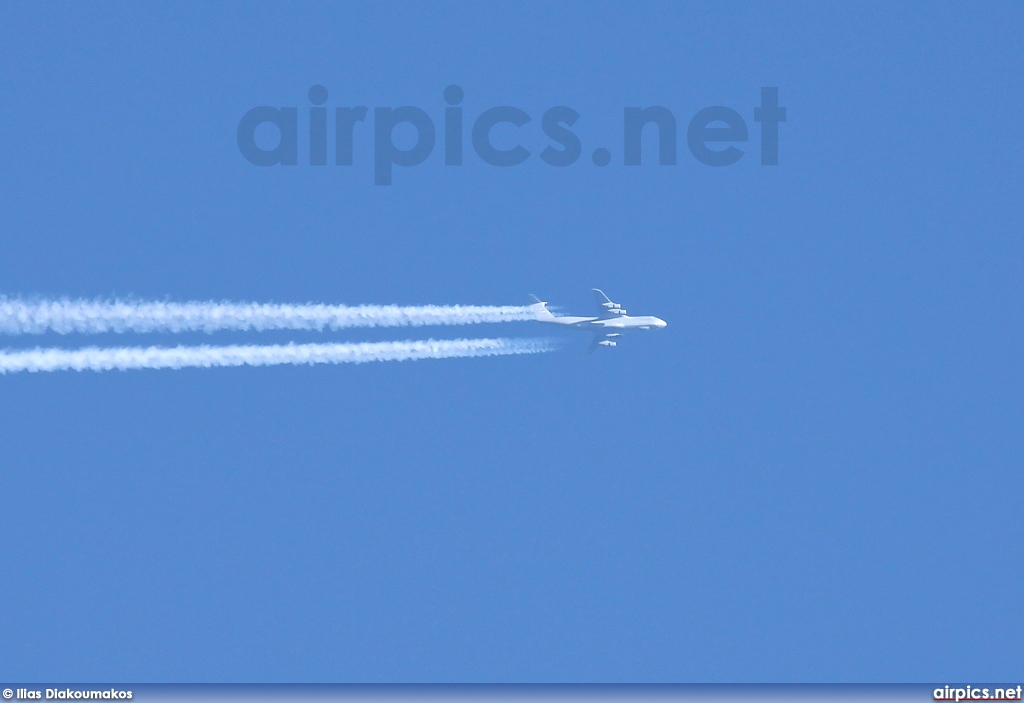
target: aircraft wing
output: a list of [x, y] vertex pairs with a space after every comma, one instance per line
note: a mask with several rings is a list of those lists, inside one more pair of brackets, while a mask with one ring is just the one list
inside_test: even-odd
[[593, 339], [588, 349], [588, 353], [592, 353], [601, 347], [610, 348], [617, 346], [617, 338], [621, 336], [621, 333], [615, 332], [607, 332], [603, 331], [595, 334]]
[[627, 314], [620, 304], [615, 303], [608, 298], [602, 290], [596, 288], [592, 290], [595, 296], [599, 311], [600, 318], [608, 318]]

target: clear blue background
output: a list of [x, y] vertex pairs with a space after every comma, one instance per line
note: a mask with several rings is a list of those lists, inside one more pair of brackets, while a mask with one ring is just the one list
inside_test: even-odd
[[[1022, 5], [1018, 3], [500, 4], [3, 4], [0, 8], [0, 293], [23, 295], [306, 302], [520, 304], [531, 291], [575, 314], [592, 310], [589, 288], [598, 285], [633, 312], [665, 317], [668, 329], [634, 336], [609, 353], [585, 356], [586, 336], [565, 333], [567, 347], [548, 356], [355, 365], [0, 377], [0, 678], [42, 681], [977, 681], [1021, 678], [1024, 620], [1024, 365]], [[309, 85], [327, 86], [330, 106], [422, 106], [441, 128], [444, 87], [462, 85], [467, 122], [492, 105], [517, 105], [535, 118], [518, 133], [535, 156], [514, 169], [486, 166], [467, 148], [464, 167], [445, 167], [440, 146], [422, 166], [396, 170], [394, 186], [374, 187], [368, 124], [357, 129], [355, 166], [256, 168], [238, 153], [236, 123], [254, 105], [306, 106]], [[736, 108], [752, 128], [746, 156], [729, 168], [703, 167], [685, 149], [685, 123], [708, 104]], [[666, 105], [680, 121], [679, 165], [659, 167], [649, 138], [643, 167], [622, 166], [622, 108]], [[539, 117], [554, 104], [576, 108], [584, 157], [567, 169], [543, 164]], [[790, 119], [780, 127], [780, 166], [761, 167], [754, 111], [761, 86], [776, 86]], [[178, 343], [181, 337], [6, 337], [2, 346]], [[535, 323], [433, 331], [434, 335], [543, 335]], [[381, 338], [357, 333], [256, 336], [265, 341]], [[187, 336], [186, 342], [255, 341], [252, 335]], [[612, 165], [598, 169], [588, 156], [599, 145], [612, 150]], [[514, 144], [516, 130], [498, 128], [499, 146]]]

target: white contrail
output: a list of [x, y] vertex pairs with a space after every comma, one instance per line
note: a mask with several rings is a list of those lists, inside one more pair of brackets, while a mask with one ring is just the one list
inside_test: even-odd
[[468, 324], [536, 320], [536, 313], [528, 306], [489, 306], [437, 305], [419, 306], [373, 305], [352, 306], [317, 304], [278, 304], [207, 302], [140, 302], [126, 301], [44, 300], [30, 301], [0, 296], [0, 333], [10, 334], [73, 333], [172, 332], [235, 330], [265, 331], [270, 330], [319, 330], [358, 327], [383, 327]]
[[65, 370], [92, 371], [143, 369], [179, 369], [190, 367], [260, 366], [290, 364], [362, 363], [366, 362], [489, 356], [539, 353], [554, 350], [553, 342], [545, 339], [519, 339], [499, 338], [355, 343], [215, 346], [141, 347], [62, 349], [0, 350], [0, 373], [61, 371]]

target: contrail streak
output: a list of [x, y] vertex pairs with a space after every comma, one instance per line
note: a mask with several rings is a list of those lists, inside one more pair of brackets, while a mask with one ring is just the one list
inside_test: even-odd
[[24, 301], [0, 296], [0, 333], [9, 334], [75, 333], [172, 332], [235, 330], [263, 331], [272, 330], [332, 330], [356, 327], [383, 327], [468, 324], [536, 320], [536, 314], [527, 306], [418, 306], [372, 305], [352, 306], [317, 304], [274, 304], [211, 302], [156, 302], [57, 300]]
[[529, 354], [551, 351], [555, 348], [550, 340], [499, 338], [356, 343], [214, 346], [87, 348], [76, 350], [55, 349], [7, 350], [0, 351], [0, 374], [19, 372], [80, 371], [95, 371], [145, 369], [178, 369], [193, 367], [265, 366], [287, 364], [328, 364]]

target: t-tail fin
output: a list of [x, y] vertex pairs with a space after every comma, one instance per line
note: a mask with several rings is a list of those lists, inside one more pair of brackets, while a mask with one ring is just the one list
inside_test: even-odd
[[533, 302], [529, 307], [537, 317], [538, 320], [549, 320], [555, 317], [547, 307], [547, 302], [542, 301], [530, 293], [530, 298]]

